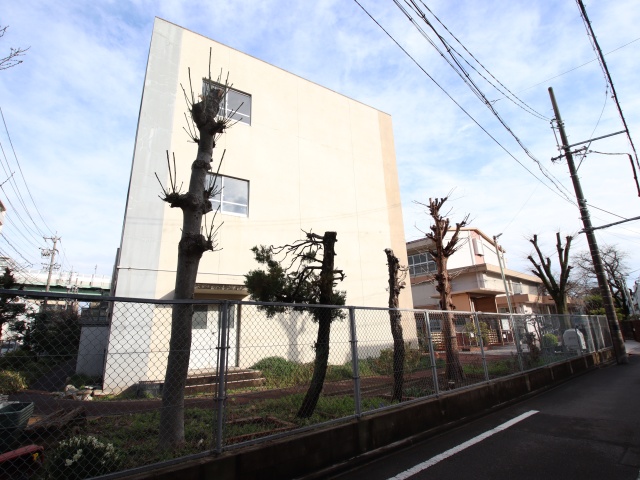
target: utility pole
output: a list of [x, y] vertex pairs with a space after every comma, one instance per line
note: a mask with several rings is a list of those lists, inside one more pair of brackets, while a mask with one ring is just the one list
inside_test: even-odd
[[628, 358], [616, 314], [611, 293], [607, 280], [587, 206], [580, 183], [570, 147], [552, 88], [548, 88], [557, 126], [559, 131], [562, 144], [562, 149], [566, 158], [575, 192], [585, 233], [588, 243], [597, 279], [611, 333], [617, 364], [628, 364]]
[[58, 266], [55, 263], [55, 257], [58, 252], [56, 247], [59, 240], [61, 240], [60, 237], [55, 236], [53, 237], [44, 237], [45, 241], [50, 239], [53, 243], [53, 249], [41, 249], [41, 253], [43, 257], [50, 257], [50, 260], [48, 268], [48, 276], [45, 289], [47, 293], [50, 289], [52, 273]]

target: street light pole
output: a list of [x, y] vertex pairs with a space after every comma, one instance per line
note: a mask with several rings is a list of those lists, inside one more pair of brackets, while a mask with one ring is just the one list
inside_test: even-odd
[[506, 295], [509, 313], [511, 315], [513, 314], [512, 305], [508, 288], [506, 280], [501, 259], [500, 250], [497, 240], [502, 234], [502, 232], [496, 236], [493, 236], [494, 243], [495, 247], [502, 279]]

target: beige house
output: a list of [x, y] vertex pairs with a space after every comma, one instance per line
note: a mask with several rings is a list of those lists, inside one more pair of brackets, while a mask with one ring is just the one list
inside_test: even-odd
[[[460, 249], [449, 258], [448, 270], [452, 279], [452, 297], [456, 310], [467, 312], [508, 312], [508, 307], [504, 284], [501, 274], [495, 241], [477, 228], [466, 227], [460, 231]], [[425, 238], [406, 243], [414, 308], [439, 310], [439, 296], [433, 280], [436, 272], [436, 263], [427, 252], [430, 241]], [[542, 283], [536, 276], [507, 268], [503, 250], [500, 248], [502, 263], [514, 313], [553, 313], [554, 305], [551, 297], [541, 295]], [[447, 239], [453, 234], [452, 230]]]
[[[404, 265], [407, 261], [391, 117], [387, 114], [200, 35], [156, 17], [153, 31], [142, 99], [120, 249], [116, 267], [115, 296], [146, 299], [172, 299], [182, 219], [181, 211], [159, 200], [160, 188], [155, 173], [168, 186], [167, 151], [176, 155], [178, 183], [187, 182], [197, 149], [184, 132], [186, 107], [181, 86], [189, 90], [189, 74], [196, 96], [205, 88], [211, 50], [211, 72], [220, 72], [233, 85], [219, 114], [232, 117], [238, 122], [221, 137], [214, 152], [214, 170], [223, 151], [227, 151], [220, 170], [223, 194], [211, 200], [215, 208], [220, 207], [217, 222], [224, 222], [218, 237], [220, 251], [203, 255], [197, 279], [196, 299], [244, 299], [248, 295], [243, 285], [245, 273], [257, 267], [250, 249], [256, 245], [283, 245], [304, 237], [303, 231], [337, 231], [336, 265], [348, 275], [339, 288], [347, 292], [347, 305], [382, 307], [387, 305], [387, 270], [384, 249], [392, 247]], [[138, 316], [113, 311], [105, 372], [105, 388], [159, 379], [164, 375], [170, 320], [167, 307], [156, 307]], [[312, 345], [316, 326], [297, 317], [268, 319], [239, 309], [234, 313], [230, 364], [247, 367], [259, 359], [257, 353], [250, 354], [244, 346], [265, 340], [258, 331], [269, 332], [269, 336]], [[211, 351], [211, 339], [217, 336], [218, 309], [204, 307], [195, 311], [191, 365], [192, 370], [215, 368], [215, 350]], [[402, 308], [412, 308], [411, 290], [405, 288], [400, 299]], [[301, 348], [297, 360], [306, 361], [312, 357], [312, 348]], [[405, 334], [408, 339], [415, 338], [415, 326], [408, 320]], [[335, 326], [336, 334], [348, 332], [348, 321]], [[260, 352], [262, 356], [281, 354], [271, 348]], [[380, 322], [388, 327], [388, 318], [380, 315]], [[341, 353], [331, 361], [345, 361]], [[292, 324], [298, 332], [292, 337]]]

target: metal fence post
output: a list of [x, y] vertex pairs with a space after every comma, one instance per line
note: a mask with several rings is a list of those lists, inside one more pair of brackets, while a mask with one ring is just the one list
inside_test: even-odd
[[513, 333], [516, 346], [519, 368], [521, 372], [524, 372], [524, 367], [522, 355], [522, 348], [520, 340], [518, 333], [518, 327], [516, 324], [513, 314], [509, 314], [509, 319]]
[[[587, 317], [586, 322], [585, 330], [586, 334], [586, 353], [591, 353], [596, 351], [595, 339], [592, 334], [592, 326], [591, 321], [589, 317]], [[582, 318], [581, 324], [583, 320]]]
[[217, 409], [216, 446], [216, 452], [221, 454], [222, 450], [224, 419], [224, 413], [226, 397], [226, 386], [228, 343], [228, 324], [229, 310], [230, 306], [228, 301], [224, 301], [221, 305], [221, 315], [218, 342], [218, 382]]
[[481, 330], [478, 316], [477, 311], [473, 313], [474, 318], [476, 331], [478, 336], [482, 360], [485, 377], [485, 379], [488, 383], [489, 379], [488, 367], [486, 359], [484, 347], [484, 342], [482, 336], [482, 330]]
[[354, 385], [354, 390], [355, 412], [357, 418], [360, 418], [362, 413], [361, 410], [360, 382], [359, 367], [357, 340], [355, 313], [355, 307], [349, 307], [350, 334], [350, 338], [352, 362], [352, 366]]
[[425, 310], [424, 315], [424, 319], [427, 335], [428, 345], [429, 349], [432, 368], [432, 373], [434, 389], [436, 395], [439, 395], [439, 387], [436, 360], [430, 325], [429, 312]]

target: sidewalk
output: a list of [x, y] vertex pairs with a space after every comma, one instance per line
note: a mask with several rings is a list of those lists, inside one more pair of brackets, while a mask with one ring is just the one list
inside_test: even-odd
[[629, 355], [640, 355], [640, 342], [639, 342], [632, 340], [625, 340], [625, 346], [626, 350]]

